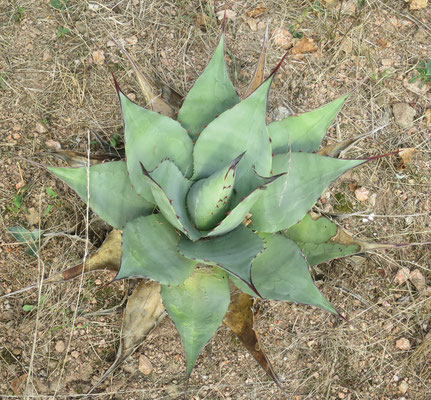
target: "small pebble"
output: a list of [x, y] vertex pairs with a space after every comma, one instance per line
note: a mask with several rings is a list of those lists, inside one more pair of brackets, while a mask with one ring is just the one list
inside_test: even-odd
[[62, 353], [65, 349], [65, 345], [63, 341], [58, 341], [55, 346], [55, 350], [59, 353]]
[[406, 351], [410, 350], [411, 346], [410, 341], [406, 338], [401, 338], [396, 341], [396, 348], [400, 349], [401, 350]]

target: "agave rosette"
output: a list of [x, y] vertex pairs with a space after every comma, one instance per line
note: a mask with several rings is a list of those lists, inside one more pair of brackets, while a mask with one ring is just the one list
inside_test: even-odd
[[[244, 292], [267, 299], [290, 301], [312, 305], [334, 313], [335, 309], [321, 294], [315, 286], [309, 272], [309, 266], [359, 249], [329, 242], [337, 227], [326, 220], [313, 220], [307, 213], [332, 181], [349, 169], [362, 164], [365, 160], [349, 160], [327, 157], [316, 154], [327, 129], [333, 121], [345, 100], [344, 96], [319, 109], [266, 124], [265, 117], [268, 92], [277, 69], [253, 92], [241, 102], [229, 78], [224, 58], [224, 33], [211, 60], [186, 97], [175, 120], [135, 104], [116, 85], [121, 105], [125, 128], [126, 161], [117, 161], [79, 168], [47, 168], [66, 183], [103, 219], [115, 228], [123, 230], [122, 259], [116, 279], [135, 277], [147, 278], [161, 283], [163, 303], [181, 335], [187, 358], [187, 372], [190, 373], [202, 348], [214, 334], [224, 318], [230, 302], [229, 278]], [[87, 173], [91, 180], [87, 186]]]

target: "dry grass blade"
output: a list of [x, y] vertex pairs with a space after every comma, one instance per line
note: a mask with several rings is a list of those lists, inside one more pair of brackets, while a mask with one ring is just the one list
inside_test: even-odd
[[423, 341], [415, 350], [409, 358], [410, 363], [414, 366], [423, 366], [422, 372], [421, 374], [423, 379], [429, 379], [431, 375], [431, 370], [429, 367], [429, 362], [431, 355], [431, 331], [426, 334], [426, 335]]
[[366, 137], [373, 135], [379, 131], [383, 129], [390, 124], [385, 124], [367, 133], [358, 135], [350, 139], [346, 139], [340, 142], [325, 146], [318, 150], [318, 154], [323, 156], [327, 156], [337, 158], [344, 152], [348, 150], [351, 146], [360, 140]]
[[264, 73], [266, 61], [266, 57], [268, 38], [269, 22], [269, 18], [267, 21], [265, 35], [264, 37], [261, 51], [254, 75], [243, 97], [245, 98], [249, 96], [263, 81], [264, 77]]
[[[88, 158], [86, 154], [73, 151], [65, 150], [53, 150], [53, 151], [42, 153], [46, 155], [52, 156], [65, 162], [72, 167], [83, 167], [87, 166], [87, 162]], [[90, 161], [90, 165], [100, 164], [106, 161], [118, 160], [120, 157], [115, 155], [109, 154], [102, 154], [100, 155], [90, 155], [89, 159]]]
[[174, 117], [175, 113], [174, 109], [159, 95], [156, 94], [148, 78], [147, 79], [140, 70], [138, 66], [129, 53], [125, 49], [118, 40], [111, 36], [112, 39], [119, 49], [127, 58], [131, 64], [135, 73], [142, 92], [146, 100], [150, 107], [152, 111], [158, 112], [169, 117]]
[[126, 359], [130, 356], [133, 352], [143, 341], [150, 332], [159, 324], [166, 314], [162, 301], [161, 294], [161, 287], [159, 283], [151, 281], [142, 280], [135, 288], [127, 303], [123, 318], [121, 340], [116, 359], [111, 366], [91, 389], [88, 393], [89, 394], [95, 389]]
[[232, 297], [229, 307], [223, 322], [238, 338], [259, 364], [274, 381], [286, 397], [287, 399], [287, 395], [282, 387], [279, 379], [273, 369], [267, 357], [263, 351], [256, 332], [254, 328], [254, 318], [252, 308], [254, 299], [249, 295], [245, 293], [235, 293]]

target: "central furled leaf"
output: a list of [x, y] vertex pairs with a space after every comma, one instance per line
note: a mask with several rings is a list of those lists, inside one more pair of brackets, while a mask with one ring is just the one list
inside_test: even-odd
[[224, 167], [242, 152], [246, 152], [236, 171], [235, 189], [240, 197], [248, 195], [253, 189], [250, 184], [254, 176], [253, 166], [259, 175], [268, 176], [271, 170], [271, 147], [265, 121], [267, 95], [272, 81], [272, 74], [259, 88], [243, 101], [226, 111], [213, 121], [203, 130], [195, 144], [194, 153], [194, 173], [192, 179], [197, 180], [209, 177], [213, 173]]
[[206, 179], [201, 179], [192, 186], [187, 196], [187, 205], [190, 216], [196, 227], [201, 230], [207, 230], [211, 229], [224, 217], [229, 205], [229, 201], [232, 195], [235, 178], [235, 170], [244, 153], [239, 156], [228, 166], [216, 172]]

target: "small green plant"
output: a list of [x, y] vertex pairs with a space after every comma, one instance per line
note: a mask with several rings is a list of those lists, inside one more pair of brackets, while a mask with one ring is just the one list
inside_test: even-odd
[[15, 22], [19, 23], [24, 17], [24, 13], [26, 9], [27, 8], [22, 7], [18, 5], [17, 4], [15, 12], [13, 16]]
[[[36, 305], [35, 305], [26, 304], [22, 306], [23, 311], [28, 312], [30, 312], [36, 309], [37, 309], [38, 306]], [[47, 296], [46, 295], [42, 295], [40, 299], [39, 306], [42, 306], [43, 305], [45, 301]]]
[[68, 0], [51, 0], [50, 3], [51, 7], [52, 7], [57, 10], [61, 11], [66, 9], [68, 8], [67, 4]]
[[416, 71], [419, 73], [415, 75], [408, 81], [411, 83], [415, 82], [419, 79], [421, 80], [420, 87], [422, 88], [425, 83], [427, 83], [431, 82], [431, 60], [428, 60], [426, 64], [424, 61], [420, 61], [416, 67]]
[[293, 25], [289, 25], [288, 29], [289, 31], [295, 39], [296, 38], [301, 39], [303, 37], [303, 33], [296, 30], [295, 26]]
[[66, 27], [58, 26], [57, 33], [57, 37], [60, 38], [65, 35], [69, 33], [69, 29]]
[[17, 193], [14, 194], [12, 199], [10, 203], [7, 206], [7, 208], [10, 212], [15, 213], [19, 212], [21, 208], [23, 203], [24, 195], [29, 187], [24, 186], [24, 187], [20, 189]]
[[48, 205], [45, 209], [44, 213], [43, 214], [44, 216], [48, 215], [51, 210], [54, 206], [61, 206], [61, 202], [62, 201], [58, 200], [58, 195], [52, 188], [48, 187], [45, 190], [48, 195], [51, 199], [55, 200], [54, 204], [48, 204]]
[[43, 230], [35, 229], [31, 231], [21, 226], [16, 226], [14, 227], [6, 228], [9, 233], [20, 243], [27, 244], [26, 248], [25, 253], [36, 258], [38, 255], [40, 239], [44, 232]]
[[121, 139], [120, 140], [120, 135], [117, 131], [110, 139], [109, 141], [109, 145], [113, 148], [117, 148], [119, 146]]

